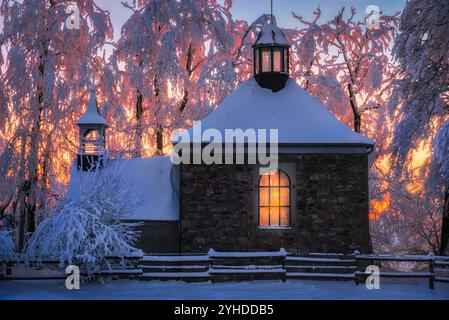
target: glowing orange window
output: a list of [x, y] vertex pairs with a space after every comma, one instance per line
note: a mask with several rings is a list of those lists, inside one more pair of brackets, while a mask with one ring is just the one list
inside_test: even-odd
[[290, 224], [291, 203], [290, 199], [291, 193], [291, 185], [290, 180], [286, 173], [280, 170], [274, 172], [266, 173], [260, 176], [259, 183], [259, 226], [264, 227], [270, 227], [289, 226]]
[[273, 67], [275, 72], [280, 72], [284, 70], [281, 70], [282, 66], [281, 55], [281, 49], [279, 48], [274, 48], [273, 51]]
[[271, 49], [269, 48], [263, 48], [262, 51], [262, 72], [271, 72]]

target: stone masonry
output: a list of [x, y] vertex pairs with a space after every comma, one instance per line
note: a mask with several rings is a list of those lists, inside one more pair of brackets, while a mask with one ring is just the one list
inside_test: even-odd
[[293, 191], [296, 195], [295, 207], [296, 216], [289, 230], [257, 229], [257, 174], [258, 166], [246, 164], [242, 165], [192, 165], [182, 164], [181, 169], [180, 204], [181, 214], [180, 220], [181, 253], [204, 253], [210, 248], [220, 251], [261, 251], [278, 250], [282, 247], [293, 252], [333, 252], [350, 253], [357, 249], [364, 253], [371, 253], [368, 213], [368, 154], [341, 154], [280, 154], [279, 163], [295, 163], [296, 180]]

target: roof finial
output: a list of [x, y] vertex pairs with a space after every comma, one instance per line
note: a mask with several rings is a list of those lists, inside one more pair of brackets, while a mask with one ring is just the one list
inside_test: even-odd
[[272, 24], [273, 16], [273, 0], [270, 0], [270, 21]]
[[95, 79], [96, 81], [95, 76], [94, 74], [92, 78], [91, 77], [90, 89], [91, 93], [96, 91], [95, 84]]

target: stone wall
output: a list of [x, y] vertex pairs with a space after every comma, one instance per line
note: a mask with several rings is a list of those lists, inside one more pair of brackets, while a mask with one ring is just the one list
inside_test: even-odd
[[136, 222], [141, 223], [141, 226], [137, 227], [136, 230], [140, 231], [140, 236], [136, 246], [146, 253], [179, 253], [179, 225], [178, 221], [127, 221], [130, 222]]
[[295, 207], [296, 211], [296, 218], [289, 230], [267, 230], [257, 228], [256, 179], [257, 165], [182, 165], [181, 170], [180, 202], [181, 216], [181, 252], [205, 252], [210, 248], [226, 251], [236, 251], [277, 250], [282, 247], [291, 251], [304, 252], [336, 252], [349, 253], [356, 249], [365, 252], [371, 252], [371, 244], [369, 234], [368, 207], [368, 160], [366, 154], [285, 154], [279, 156], [279, 163], [294, 163], [296, 168], [296, 187], [293, 191], [296, 195]]

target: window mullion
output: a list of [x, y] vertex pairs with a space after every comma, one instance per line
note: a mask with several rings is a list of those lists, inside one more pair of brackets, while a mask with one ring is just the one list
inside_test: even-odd
[[284, 48], [280, 48], [280, 66], [281, 72], [284, 72]]
[[258, 224], [260, 227], [261, 223], [261, 185], [261, 177], [259, 177], [258, 188], [257, 187], [258, 197]]
[[281, 201], [281, 173], [279, 170], [278, 179], [278, 206], [279, 204], [278, 213], [278, 224], [280, 227], [281, 223], [281, 207], [280, 209]]
[[268, 194], [268, 225], [271, 226], [271, 181], [269, 181]]
[[289, 210], [288, 209], [289, 217], [289, 225], [292, 225], [291, 216], [292, 218], [292, 211], [291, 207], [292, 201], [292, 189], [290, 179], [289, 180], [289, 208], [288, 206]]

